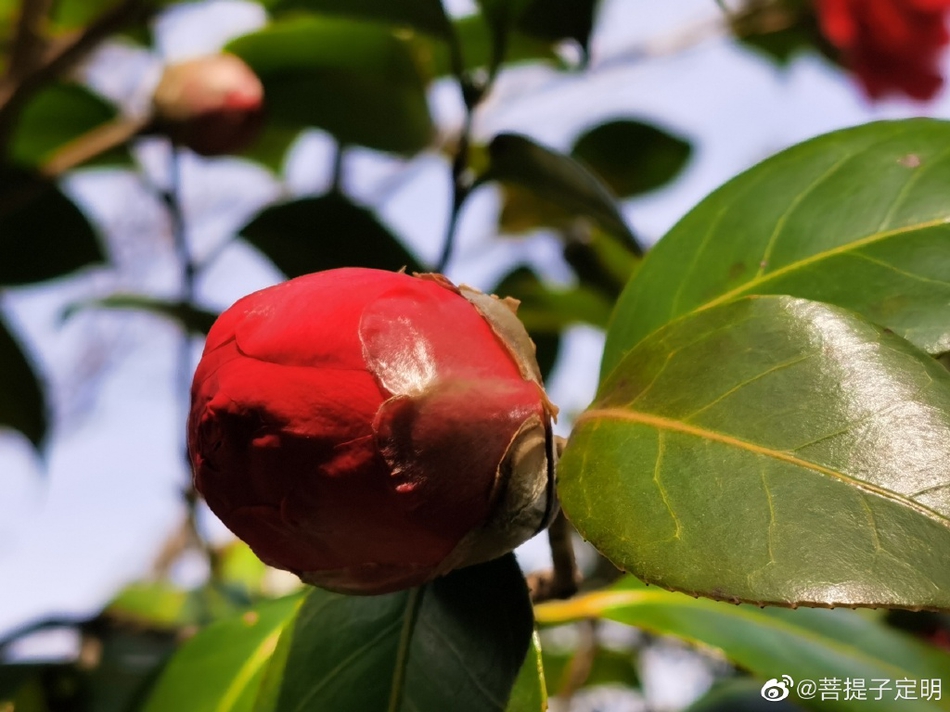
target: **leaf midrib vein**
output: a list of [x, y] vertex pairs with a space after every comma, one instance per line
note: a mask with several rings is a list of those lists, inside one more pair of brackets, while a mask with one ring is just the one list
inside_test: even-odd
[[765, 447], [727, 434], [688, 424], [676, 420], [638, 411], [618, 408], [596, 408], [587, 411], [579, 417], [575, 425], [575, 430], [586, 420], [605, 418], [636, 422], [658, 429], [676, 432], [723, 444], [806, 469], [834, 478], [858, 489], [895, 502], [945, 526], [950, 528], [950, 519], [943, 515], [901, 494], [813, 462], [802, 459], [788, 452]]

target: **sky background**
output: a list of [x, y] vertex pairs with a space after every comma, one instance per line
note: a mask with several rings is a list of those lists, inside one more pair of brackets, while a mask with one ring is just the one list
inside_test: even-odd
[[[6, 290], [0, 303], [49, 383], [55, 423], [44, 463], [18, 433], [0, 432], [0, 633], [47, 615], [94, 614], [124, 583], [148, 574], [156, 553], [184, 516], [179, 493], [189, 477], [182, 458], [184, 415], [174, 367], [179, 336], [176, 326], [151, 316], [86, 311], [63, 322], [62, 309], [74, 302], [123, 290], [176, 298], [180, 282], [168, 219], [150, 184], [167, 183], [167, 145], [154, 139], [135, 147], [146, 179], [121, 170], [81, 171], [64, 184], [104, 235], [115, 264], [41, 286]], [[556, 148], [567, 149], [580, 131], [610, 118], [627, 117], [650, 121], [691, 141], [695, 150], [685, 171], [668, 187], [622, 205], [634, 232], [652, 244], [702, 197], [740, 171], [787, 146], [827, 131], [876, 119], [923, 115], [950, 117], [950, 95], [945, 91], [927, 106], [896, 100], [871, 106], [851, 79], [816, 55], [802, 55], [780, 69], [715, 30], [723, 17], [714, 0], [604, 0], [593, 37], [591, 69], [584, 74], [566, 75], [544, 67], [521, 67], [505, 73], [476, 116], [474, 134], [482, 143], [502, 130], [524, 133]], [[189, 240], [197, 260], [220, 253], [198, 282], [198, 298], [210, 308], [223, 309], [244, 294], [280, 281], [281, 275], [247, 245], [231, 241], [237, 229], [274, 198], [323, 193], [329, 184], [332, 141], [316, 130], [297, 141], [279, 178], [256, 166], [232, 159], [182, 159], [184, 206]], [[116, 43], [101, 49], [86, 68], [90, 83], [133, 113], [144, 109], [164, 62], [213, 52], [230, 37], [253, 30], [265, 20], [260, 6], [236, 0], [216, 0], [183, 7], [161, 18], [155, 28], [162, 57]], [[344, 188], [356, 201], [367, 205], [424, 260], [436, 262], [450, 206], [448, 162], [434, 151], [407, 162], [360, 148], [346, 155]], [[555, 237], [543, 231], [517, 240], [493, 235], [500, 198], [493, 187], [476, 192], [463, 211], [456, 254], [447, 272], [452, 280], [488, 289], [517, 262], [526, 262], [559, 283], [570, 277]], [[593, 328], [572, 329], [548, 391], [562, 410], [561, 435], [593, 395], [603, 339]], [[440, 130], [448, 135], [460, 127], [464, 109], [456, 86], [447, 80], [433, 86], [430, 105]], [[533, 569], [547, 564], [546, 542], [534, 541], [518, 552], [524, 566]], [[70, 641], [44, 639], [20, 646], [21, 656], [69, 650]], [[176, 574], [184, 584], [200, 581], [201, 567], [182, 565]], [[228, 540], [228, 532], [206, 512], [203, 523], [218, 541]], [[446, 2], [455, 15], [472, 11], [472, 1]]]

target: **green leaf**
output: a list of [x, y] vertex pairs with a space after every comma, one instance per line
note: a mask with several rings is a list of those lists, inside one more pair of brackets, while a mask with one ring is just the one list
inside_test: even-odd
[[572, 150], [572, 156], [592, 169], [611, 189], [618, 196], [627, 197], [654, 190], [670, 181], [682, 170], [689, 158], [692, 150], [690, 143], [649, 124], [632, 120], [616, 120], [601, 124], [589, 130], [579, 137]]
[[787, 297], [744, 297], [674, 321], [633, 348], [602, 385], [593, 405], [579, 418], [559, 466], [559, 492], [563, 508], [577, 529], [620, 568], [665, 587], [720, 599], [784, 605], [855, 605], [913, 608], [950, 608], [950, 372], [902, 339], [838, 307]]
[[342, 195], [332, 193], [315, 198], [306, 198], [267, 207], [240, 231], [241, 235], [262, 252], [288, 277], [292, 277], [337, 267], [358, 266], [390, 270], [398, 270], [405, 267], [410, 273], [426, 271], [391, 232], [379, 222], [371, 211], [355, 205]]
[[506, 712], [545, 712], [548, 708], [548, 700], [542, 658], [542, 653], [539, 636], [535, 630], [528, 652], [517, 678], [506, 708]]
[[492, 76], [507, 58], [508, 46], [511, 32], [521, 14], [532, 0], [476, 0], [490, 29], [492, 44], [491, 58], [488, 64]]
[[879, 122], [828, 134], [782, 152], [727, 183], [695, 207], [654, 248], [619, 300], [605, 349], [601, 375], [609, 374], [629, 349], [668, 321], [744, 294], [786, 294], [845, 306], [892, 330], [932, 354], [950, 351], [950, 206], [945, 188], [950, 180], [950, 123], [925, 119]]
[[29, 173], [12, 169], [0, 170], [0, 286], [20, 285], [59, 277], [91, 264], [102, 262], [104, 257], [93, 229], [78, 208], [57, 189]]
[[[118, 113], [115, 106], [87, 88], [78, 84], [59, 83], [46, 87], [31, 98], [21, 112], [11, 141], [10, 154], [12, 160], [23, 165], [38, 166], [50, 158], [54, 151], [89, 131], [114, 119]], [[131, 158], [127, 150], [117, 148], [97, 157], [96, 164], [131, 163]]]
[[199, 619], [198, 612], [194, 608], [195, 599], [190, 592], [164, 582], [138, 582], [125, 586], [105, 609], [106, 614], [117, 619], [130, 621], [153, 628], [172, 628], [188, 624], [193, 624]]
[[105, 12], [114, 8], [120, 4], [121, 0], [59, 0], [53, 4], [54, 11], [51, 18], [54, 26], [59, 30], [74, 30], [86, 26]]
[[521, 14], [517, 22], [517, 27], [528, 34], [551, 40], [570, 38], [576, 40], [583, 50], [585, 58], [589, 58], [589, 41], [593, 26], [598, 0], [531, 0]]
[[167, 665], [143, 708], [143, 712], [209, 712], [252, 712], [264, 670], [276, 646], [282, 630], [293, 618], [302, 602], [299, 595], [263, 603], [237, 617], [213, 623], [187, 642], [174, 656]]
[[[793, 691], [787, 699], [810, 708], [840, 712], [905, 709], [917, 712], [933, 712], [950, 709], [950, 700], [901, 700], [895, 703], [893, 681], [908, 678], [915, 681], [943, 678], [950, 672], [950, 655], [887, 627], [876, 618], [845, 610], [783, 609], [761, 609], [747, 605], [734, 606], [648, 587], [629, 576], [608, 589], [578, 597], [570, 601], [545, 603], [536, 607], [536, 615], [541, 625], [562, 623], [587, 617], [605, 618], [661, 634], [721, 649], [732, 662], [756, 675], [761, 682], [789, 674], [795, 683], [808, 679], [817, 682], [822, 678], [861, 679], [867, 682], [868, 698], [864, 700], [818, 700], [802, 701]], [[871, 687], [875, 679], [892, 681], [890, 697], [876, 702]]]
[[0, 427], [9, 427], [20, 432], [30, 440], [39, 449], [46, 435], [48, 426], [45, 402], [39, 379], [28, 359], [11, 333], [7, 324], [0, 317]]
[[[494, 47], [491, 29], [483, 15], [475, 14], [458, 19], [453, 22], [455, 33], [462, 52], [464, 68], [470, 71], [478, 68], [489, 67], [493, 60]], [[535, 62], [544, 62], [561, 67], [563, 62], [557, 54], [551, 42], [532, 37], [513, 29], [507, 36], [505, 63], [509, 65], [518, 63]], [[438, 77], [451, 75], [453, 71], [448, 42], [431, 41], [424, 45], [431, 76]]]
[[[876, 703], [871, 687], [874, 679], [898, 680], [908, 678], [916, 681], [945, 678], [950, 671], [950, 656], [853, 611], [760, 609], [747, 605], [734, 606], [643, 586], [629, 576], [610, 589], [583, 595], [569, 601], [543, 603], [536, 607], [536, 617], [541, 624], [557, 624], [591, 617], [605, 618], [641, 628], [653, 633], [676, 636], [685, 640], [721, 649], [731, 661], [756, 675], [762, 682], [788, 674], [795, 682], [828, 678], [866, 680], [869, 699], [826, 701], [819, 708], [840, 712], [901, 709], [916, 712], [933, 712], [950, 709], [950, 700], [894, 700], [894, 684], [888, 698]], [[794, 691], [787, 699], [800, 702]]]
[[287, 659], [275, 658], [282, 670], [268, 669], [263, 696], [258, 701], [258, 710], [272, 712], [291, 710], [332, 710], [336, 712], [361, 712], [373, 710], [480, 712], [504, 709], [530, 644], [533, 624], [526, 586], [512, 554], [492, 562], [458, 570], [419, 589], [372, 597], [350, 597], [314, 589], [308, 596], [292, 629], [288, 629], [279, 645]]
[[276, 123], [269, 117], [265, 116], [263, 128], [253, 143], [239, 154], [243, 158], [257, 162], [277, 175], [281, 173], [286, 155], [303, 130], [303, 126], [282, 126]]
[[614, 197], [603, 183], [578, 162], [569, 157], [542, 146], [524, 136], [512, 134], [500, 134], [493, 139], [489, 146], [489, 168], [479, 179], [479, 183], [493, 180], [528, 191], [547, 204], [555, 216], [559, 212], [589, 219], [606, 231], [623, 239], [639, 253], [639, 248], [617, 207]]
[[579, 687], [589, 687], [603, 685], [617, 685], [630, 688], [640, 687], [636, 653], [632, 650], [616, 650], [598, 645], [592, 650], [570, 650], [554, 652], [545, 649], [543, 658], [545, 677], [554, 694], [562, 697], [565, 688], [577, 686], [575, 661], [579, 656], [583, 656], [584, 665], [589, 665], [589, 671]]
[[315, 126], [328, 130], [343, 144], [357, 144], [395, 153], [412, 154], [427, 146], [433, 134], [422, 73], [409, 40], [400, 38], [391, 27], [337, 17], [302, 16], [274, 22], [260, 31], [234, 40], [227, 48], [247, 62], [261, 78], [266, 93], [270, 120], [282, 127]]
[[193, 334], [206, 335], [216, 319], [218, 314], [187, 303], [159, 299], [143, 295], [127, 294], [116, 294], [110, 296], [71, 304], [64, 310], [63, 319], [69, 319], [78, 312], [90, 309], [102, 309], [144, 311], [173, 320]]
[[440, 0], [278, 0], [273, 3], [272, 11], [303, 10], [319, 13], [342, 15], [357, 19], [374, 21], [409, 27], [439, 38], [447, 39], [451, 37], [451, 25]]
[[518, 317], [531, 333], [557, 333], [570, 325], [585, 323], [604, 328], [610, 315], [611, 304], [602, 294], [584, 286], [564, 288], [553, 287], [543, 283], [537, 275], [528, 268], [520, 267], [507, 275], [492, 292], [504, 297], [509, 296], [519, 300]]

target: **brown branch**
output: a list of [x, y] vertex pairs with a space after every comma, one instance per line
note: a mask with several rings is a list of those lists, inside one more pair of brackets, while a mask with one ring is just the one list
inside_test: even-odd
[[572, 597], [577, 592], [581, 577], [577, 567], [573, 548], [572, 535], [573, 528], [563, 513], [559, 512], [548, 531], [548, 535], [552, 553], [553, 570], [533, 574], [527, 577], [531, 600], [535, 603], [553, 599], [564, 599]]
[[41, 168], [39, 173], [48, 178], [55, 178], [72, 169], [108, 151], [126, 144], [133, 138], [149, 128], [151, 121], [148, 117], [121, 117], [96, 127], [59, 148]]

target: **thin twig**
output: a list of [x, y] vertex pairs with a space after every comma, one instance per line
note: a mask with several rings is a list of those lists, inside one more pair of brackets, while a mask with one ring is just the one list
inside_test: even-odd
[[45, 28], [53, 6], [53, 0], [21, 0], [20, 9], [20, 14], [15, 33], [13, 45], [5, 78], [15, 81], [31, 72], [39, 64], [46, 49]]
[[466, 115], [461, 135], [452, 166], [452, 206], [441, 253], [435, 271], [441, 273], [445, 271], [452, 255], [457, 231], [457, 227], [461, 209], [472, 188], [468, 168], [470, 149], [473, 107], [469, 107], [466, 111]]
[[55, 178], [100, 155], [126, 144], [149, 127], [151, 120], [146, 117], [121, 117], [112, 121], [99, 125], [59, 148], [47, 162], [40, 169], [41, 174], [48, 178]]
[[581, 578], [576, 562], [573, 546], [572, 535], [573, 527], [562, 512], [558, 514], [547, 531], [552, 554], [553, 570], [533, 574], [527, 578], [531, 597], [534, 603], [555, 599], [567, 599], [577, 593]]
[[[188, 242], [186, 222], [182, 207], [182, 182], [180, 152], [174, 144], [169, 143], [169, 184], [160, 194], [168, 213], [175, 250], [181, 272], [180, 301], [186, 304], [192, 304], [195, 296], [195, 284], [198, 267], [192, 256]], [[185, 526], [192, 536], [192, 541], [204, 554], [208, 562], [212, 578], [216, 578], [219, 572], [219, 556], [201, 534], [197, 519], [199, 496], [190, 477], [182, 492], [187, 511]], [[180, 414], [187, 415], [190, 405], [190, 392], [192, 365], [191, 360], [191, 338], [187, 328], [183, 328], [179, 344], [176, 368], [177, 390], [180, 400]], [[190, 460], [186, 448], [183, 454], [187, 471], [191, 472]]]
[[343, 191], [344, 155], [346, 147], [341, 143], [337, 142], [335, 145], [335, 151], [332, 163], [332, 173], [330, 190], [333, 194], [342, 195]]

